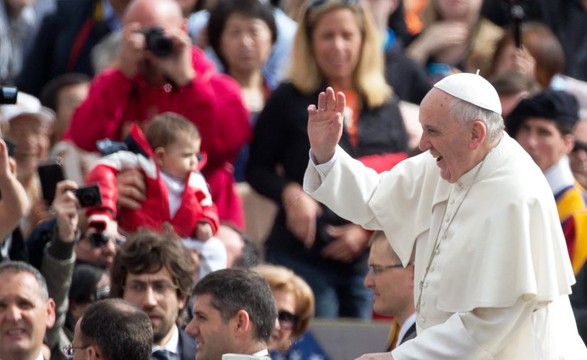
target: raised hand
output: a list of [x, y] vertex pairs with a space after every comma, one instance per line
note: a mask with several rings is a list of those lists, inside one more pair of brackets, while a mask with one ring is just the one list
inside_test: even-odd
[[346, 104], [345, 95], [341, 92], [335, 93], [331, 87], [328, 87], [325, 92], [319, 94], [317, 106], [313, 104], [308, 107], [309, 120], [308, 121], [308, 134], [311, 147], [311, 152], [315, 162], [319, 164], [329, 161], [333, 157], [337, 145], [342, 135], [343, 125], [343, 114]]

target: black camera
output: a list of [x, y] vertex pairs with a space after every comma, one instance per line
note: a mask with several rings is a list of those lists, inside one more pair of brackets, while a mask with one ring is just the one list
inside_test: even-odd
[[0, 86], [0, 105], [11, 104], [16, 104], [17, 100], [18, 91], [16, 87], [2, 86]]
[[173, 51], [173, 43], [171, 39], [165, 36], [163, 29], [159, 27], [149, 27], [140, 31], [145, 36], [146, 44], [146, 49], [153, 53], [156, 57], [166, 57], [170, 55]]
[[98, 205], [102, 204], [102, 199], [101, 195], [100, 190], [97, 184], [93, 184], [89, 185], [83, 186], [73, 190], [78, 200], [81, 207], [84, 208]]
[[10, 139], [6, 137], [2, 137], [5, 143], [7, 148], [7, 152], [8, 156], [13, 157], [15, 153], [16, 147], [15, 143]]

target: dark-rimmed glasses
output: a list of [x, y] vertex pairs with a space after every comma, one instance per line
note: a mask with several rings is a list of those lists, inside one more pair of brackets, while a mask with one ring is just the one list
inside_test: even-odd
[[62, 352], [66, 357], [68, 360], [72, 360], [74, 358], [76, 349], [77, 350], [84, 350], [88, 348], [89, 346], [90, 345], [76, 347], [71, 344], [67, 345], [62, 348]]

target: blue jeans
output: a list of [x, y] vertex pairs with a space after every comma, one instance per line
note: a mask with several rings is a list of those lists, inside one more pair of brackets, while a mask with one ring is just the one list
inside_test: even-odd
[[279, 253], [268, 252], [266, 255], [267, 262], [284, 266], [292, 270], [306, 281], [313, 291], [315, 298], [315, 313], [316, 317], [334, 319], [341, 317], [368, 319], [372, 319], [372, 291], [364, 287], [363, 281], [368, 269], [365, 269], [364, 274], [360, 274], [349, 276], [328, 271], [321, 267], [295, 259]]

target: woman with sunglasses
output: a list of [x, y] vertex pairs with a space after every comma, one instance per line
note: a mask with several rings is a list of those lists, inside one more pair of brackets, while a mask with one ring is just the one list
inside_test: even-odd
[[328, 358], [310, 334], [306, 332], [314, 315], [314, 297], [311, 289], [306, 282], [292, 271], [282, 266], [264, 264], [253, 267], [252, 270], [262, 276], [270, 286], [278, 311], [278, 320], [279, 326], [276, 326], [269, 341], [268, 347], [272, 360], [321, 358], [326, 360]]
[[280, 208], [266, 242], [266, 260], [292, 269], [309, 283], [316, 298], [316, 316], [324, 318], [348, 317], [365, 319], [371, 317], [371, 293], [361, 284], [367, 272], [367, 248], [369, 233], [362, 228], [343, 220], [304, 193], [301, 186], [310, 148], [307, 131], [307, 107], [316, 101], [319, 92], [330, 86], [345, 93], [349, 105], [345, 110], [346, 125], [340, 145], [354, 156], [382, 169], [390, 167], [407, 149], [407, 135], [398, 106], [398, 100], [385, 80], [383, 68], [384, 61], [380, 39], [371, 19], [357, 0], [316, 0], [309, 3], [299, 23], [292, 50], [291, 66], [287, 80], [273, 92], [257, 121], [245, 178], [258, 193], [276, 202]]

